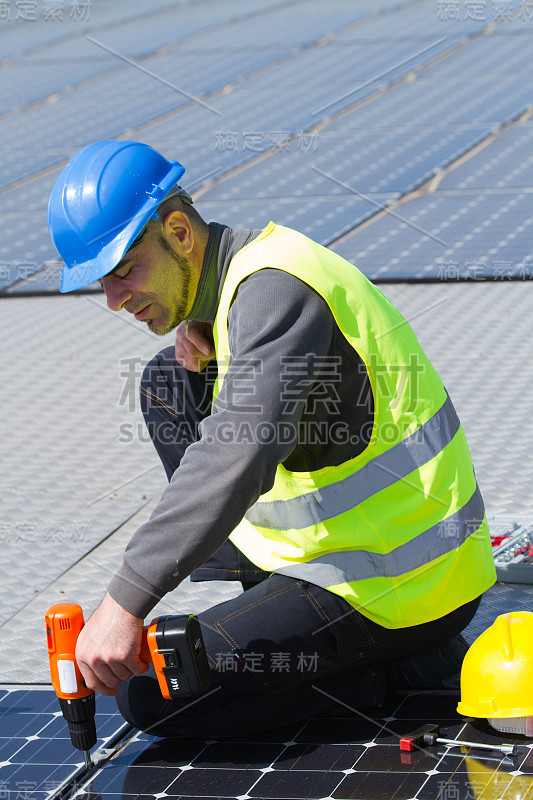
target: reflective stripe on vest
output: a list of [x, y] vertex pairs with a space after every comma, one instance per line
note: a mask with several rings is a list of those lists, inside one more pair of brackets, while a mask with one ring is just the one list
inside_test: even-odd
[[383, 554], [360, 550], [338, 552], [324, 555], [303, 564], [295, 564], [285, 568], [276, 569], [276, 573], [298, 578], [302, 578], [322, 587], [327, 587], [358, 580], [364, 580], [377, 577], [398, 577], [421, 567], [433, 560], [452, 551], [465, 542], [468, 537], [477, 532], [484, 516], [484, 505], [480, 491], [476, 484], [476, 490], [466, 505], [453, 514], [389, 553]]
[[[352, 509], [360, 503], [406, 476], [432, 459], [454, 438], [461, 424], [448, 396], [442, 407], [419, 429], [405, 439], [367, 463], [362, 469], [342, 480], [325, 486], [320, 489], [290, 499], [265, 502], [257, 501], [247, 512], [245, 516], [251, 524], [267, 529], [294, 529], [299, 530], [324, 521]], [[484, 518], [482, 512], [478, 524]]]

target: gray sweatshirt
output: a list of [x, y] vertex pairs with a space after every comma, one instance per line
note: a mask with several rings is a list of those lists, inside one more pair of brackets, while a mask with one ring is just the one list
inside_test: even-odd
[[[258, 264], [259, 269], [239, 285], [227, 319], [231, 357], [222, 390], [214, 403], [213, 412], [200, 423], [200, 439], [189, 446], [149, 520], [138, 529], [127, 546], [122, 564], [107, 589], [116, 602], [135, 615], [144, 618], [162, 597], [198, 568], [223, 544], [249, 508], [264, 493], [272, 488], [278, 463], [293, 471], [310, 471], [339, 464], [363, 451], [370, 438], [373, 415], [373, 401], [367, 374], [362, 360], [341, 334], [325, 301], [309, 286], [288, 273]], [[209, 239], [191, 319], [213, 323], [218, 305], [222, 286], [231, 258], [259, 232], [236, 230], [211, 222]]]

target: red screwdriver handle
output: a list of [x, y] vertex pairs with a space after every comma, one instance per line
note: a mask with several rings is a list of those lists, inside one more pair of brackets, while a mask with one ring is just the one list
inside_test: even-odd
[[439, 727], [434, 724], [426, 724], [413, 732], [401, 738], [399, 742], [400, 750], [410, 752], [423, 747], [427, 744], [425, 737], [429, 734], [433, 734], [438, 735], [439, 731]]

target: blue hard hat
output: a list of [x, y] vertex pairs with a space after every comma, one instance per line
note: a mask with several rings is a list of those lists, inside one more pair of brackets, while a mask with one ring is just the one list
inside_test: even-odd
[[48, 226], [52, 240], [64, 262], [60, 291], [66, 292], [81, 288], [103, 277], [115, 268], [139, 233], [151, 217], [157, 218], [157, 207], [185, 172], [184, 167], [176, 161], [169, 161], [150, 146], [139, 142], [110, 140], [93, 143], [84, 148], [73, 157], [62, 171], [51, 192], [48, 207]]

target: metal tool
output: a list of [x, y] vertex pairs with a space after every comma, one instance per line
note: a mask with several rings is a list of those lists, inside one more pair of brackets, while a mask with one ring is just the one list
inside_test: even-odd
[[517, 744], [488, 744], [447, 739], [439, 737], [439, 727], [434, 724], [426, 724], [412, 733], [400, 739], [400, 750], [411, 752], [417, 748], [439, 744], [443, 744], [447, 746], [464, 746], [472, 748], [493, 751], [497, 751], [505, 755], [517, 756]]

